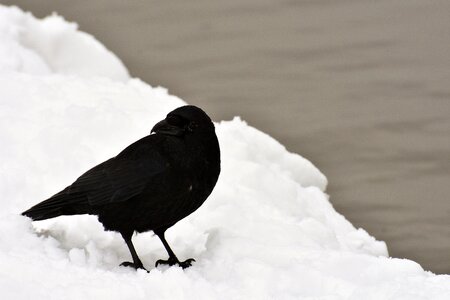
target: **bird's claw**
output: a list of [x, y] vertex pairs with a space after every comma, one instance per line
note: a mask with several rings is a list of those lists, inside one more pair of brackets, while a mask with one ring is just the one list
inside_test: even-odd
[[195, 262], [195, 259], [191, 258], [189, 259], [188, 259], [182, 262], [179, 262], [178, 265], [184, 269], [189, 267], [192, 266], [192, 263]]
[[162, 265], [167, 265], [172, 266], [176, 264], [184, 269], [189, 267], [192, 266], [192, 262], [195, 262], [195, 259], [191, 258], [186, 260], [182, 262], [180, 262], [177, 258], [169, 257], [169, 259], [168, 260], [164, 260], [160, 259], [156, 261], [155, 266], [156, 267], [161, 264]]
[[141, 264], [136, 264], [132, 262], [123, 262], [119, 265], [122, 266], [127, 267], [131, 267], [137, 270], [138, 269], [142, 269], [148, 272], [143, 266], [141, 262]]

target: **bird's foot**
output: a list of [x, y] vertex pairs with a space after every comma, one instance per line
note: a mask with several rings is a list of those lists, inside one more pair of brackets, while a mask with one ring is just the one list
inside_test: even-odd
[[176, 264], [184, 269], [189, 267], [192, 266], [192, 262], [195, 262], [195, 259], [191, 258], [181, 262], [175, 257], [169, 257], [169, 259], [168, 260], [164, 260], [160, 259], [157, 261], [156, 260], [155, 266], [158, 267], [158, 265], [167, 265], [172, 266]]
[[123, 262], [119, 265], [122, 266], [127, 267], [131, 267], [137, 270], [138, 269], [142, 269], [148, 272], [143, 266], [142, 263], [134, 264], [136, 263], [130, 262]]
[[188, 259], [182, 262], [178, 262], [178, 265], [184, 269], [189, 267], [192, 266], [192, 263], [195, 262], [195, 259], [191, 258], [189, 259]]

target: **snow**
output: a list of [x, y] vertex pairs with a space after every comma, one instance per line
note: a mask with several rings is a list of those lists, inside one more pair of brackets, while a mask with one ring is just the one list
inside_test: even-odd
[[180, 259], [197, 258], [192, 268], [184, 270], [178, 267], [153, 267], [156, 260], [167, 256], [161, 242], [151, 232], [137, 235], [133, 238], [138, 252], [150, 273], [117, 266], [123, 261], [131, 259], [125, 244], [117, 233], [104, 231], [101, 224], [92, 216], [61, 217], [41, 222], [33, 222], [19, 215], [21, 211], [42, 200], [69, 184], [80, 174], [92, 166], [116, 154], [127, 145], [149, 133], [154, 123], [164, 117], [167, 112], [186, 103], [163, 88], [155, 88], [138, 79], [131, 78], [119, 59], [91, 36], [77, 30], [77, 26], [55, 15], [39, 20], [17, 8], [0, 6], [0, 156], [2, 160], [0, 167], [0, 294], [2, 299], [310, 299], [450, 299], [450, 276], [432, 274], [413, 261], [388, 257], [385, 242], [377, 241], [362, 229], [357, 229], [333, 208], [325, 191], [327, 179], [315, 166], [299, 155], [287, 152], [280, 143], [237, 118], [215, 124], [222, 151], [222, 172], [214, 192], [200, 209], [167, 231], [169, 242]]
[[42, 20], [38, 20], [29, 13], [24, 13], [18, 8], [0, 9], [0, 35], [2, 42], [0, 46], [0, 61], [1, 71], [16, 71], [38, 75], [47, 75], [52, 73], [69, 74], [84, 76], [104, 76], [112, 79], [125, 81], [129, 79], [128, 71], [119, 59], [92, 36], [86, 33], [77, 30], [77, 24], [66, 22], [62, 17], [55, 15], [46, 18]]

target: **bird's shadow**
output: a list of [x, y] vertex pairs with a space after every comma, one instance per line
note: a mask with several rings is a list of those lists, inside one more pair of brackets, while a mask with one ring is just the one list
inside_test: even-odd
[[[119, 233], [111, 231], [105, 231], [102, 225], [95, 216], [82, 215], [82, 216], [59, 217], [48, 220], [33, 222], [33, 229], [35, 234], [39, 237], [45, 240], [51, 239], [55, 241], [54, 246], [61, 251], [70, 262], [79, 266], [84, 266], [90, 268], [99, 268], [113, 271], [121, 270], [123, 271], [132, 269], [119, 266], [122, 262], [131, 260], [129, 252], [123, 239]], [[152, 232], [144, 232], [146, 233], [135, 234], [133, 240], [135, 244], [143, 263], [147, 270], [151, 270], [155, 268], [155, 262], [159, 259], [166, 258], [167, 254], [158, 237]], [[185, 249], [179, 252], [190, 252], [188, 253], [198, 252], [193, 249]], [[162, 271], [169, 269], [169, 266], [159, 266], [158, 269]], [[209, 242], [210, 236], [207, 232], [205, 239], [205, 244]], [[197, 257], [202, 257], [200, 252]], [[211, 237], [216, 236], [213, 233]]]
[[[108, 270], [114, 270], [119, 267], [120, 263], [131, 259], [128, 249], [120, 234], [112, 231], [105, 231], [102, 225], [95, 216], [84, 216], [66, 217], [59, 217], [45, 221], [33, 222], [33, 229], [36, 235], [44, 240], [51, 239], [55, 241], [55, 246], [58, 250], [62, 251], [68, 260], [73, 263], [80, 266], [100, 268]], [[143, 263], [147, 266], [154, 266], [155, 261], [162, 255], [164, 255], [164, 250], [157, 237], [150, 232], [135, 236], [136, 242], [141, 251], [140, 251]]]

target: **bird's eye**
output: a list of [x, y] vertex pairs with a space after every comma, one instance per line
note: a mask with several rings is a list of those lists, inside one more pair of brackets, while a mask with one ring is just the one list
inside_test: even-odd
[[182, 127], [184, 122], [183, 121], [181, 118], [175, 115], [170, 115], [166, 117], [166, 121], [171, 125], [179, 127]]
[[188, 125], [188, 130], [191, 132], [195, 130], [198, 126], [198, 125], [195, 121], [191, 121]]

